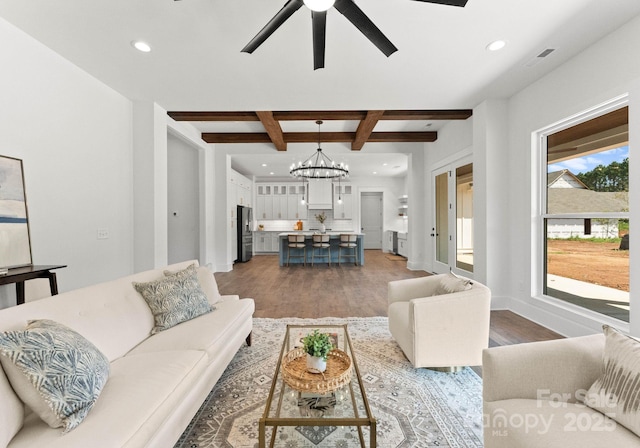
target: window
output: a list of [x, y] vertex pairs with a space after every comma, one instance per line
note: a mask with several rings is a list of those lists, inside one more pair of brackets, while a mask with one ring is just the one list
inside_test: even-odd
[[624, 107], [548, 135], [546, 149], [546, 181], [544, 185], [544, 203], [542, 220], [544, 228], [544, 260], [543, 293], [547, 295], [629, 323], [629, 268], [628, 232], [629, 225], [628, 178], [629, 151], [628, 144], [628, 107]]

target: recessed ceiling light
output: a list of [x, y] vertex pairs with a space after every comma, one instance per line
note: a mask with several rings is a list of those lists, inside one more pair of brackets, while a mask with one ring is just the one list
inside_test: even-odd
[[375, 171], [371, 174], [375, 175], [378, 173]]
[[265, 163], [264, 163], [260, 166], [265, 167], [268, 165]]
[[385, 166], [389, 165], [386, 163], [381, 164], [384, 166]]
[[500, 50], [506, 46], [506, 41], [502, 40], [496, 40], [487, 45], [486, 48], [489, 51], [496, 51]]
[[273, 175], [274, 175], [274, 172], [271, 172], [268, 174]]
[[143, 52], [147, 53], [151, 51], [151, 48], [149, 44], [143, 41], [132, 41], [131, 44], [133, 47], [142, 52]]

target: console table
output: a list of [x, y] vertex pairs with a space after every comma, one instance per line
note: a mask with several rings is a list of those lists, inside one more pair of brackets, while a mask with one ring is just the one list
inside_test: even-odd
[[30, 266], [19, 267], [9, 269], [7, 274], [3, 275], [0, 275], [0, 285], [4, 285], [14, 283], [16, 284], [16, 298], [17, 305], [23, 304], [25, 303], [24, 286], [25, 281], [38, 278], [48, 278], [50, 287], [51, 294], [54, 295], [58, 294], [56, 273], [51, 271], [56, 269], [65, 268], [67, 265], [32, 265]]

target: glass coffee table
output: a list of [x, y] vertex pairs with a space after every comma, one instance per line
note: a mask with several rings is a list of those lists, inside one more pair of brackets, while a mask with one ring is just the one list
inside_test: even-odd
[[[346, 325], [287, 325], [283, 343], [263, 415], [259, 422], [259, 448], [266, 448], [267, 428], [271, 428], [269, 447], [274, 447], [279, 427], [325, 427], [329, 426], [342, 427], [349, 426], [357, 428], [361, 448], [366, 446], [363, 427], [369, 427], [369, 448], [376, 448], [376, 419], [372, 416], [349, 334]], [[322, 393], [316, 393], [303, 387], [291, 388], [284, 378], [282, 368], [291, 357], [290, 352], [296, 348], [302, 346], [301, 338], [316, 329], [331, 335], [334, 340], [334, 345], [351, 359], [351, 377], [335, 390]]]

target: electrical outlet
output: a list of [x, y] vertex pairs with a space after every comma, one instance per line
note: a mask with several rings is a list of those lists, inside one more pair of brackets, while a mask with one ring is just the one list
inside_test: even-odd
[[109, 237], [109, 230], [105, 228], [103, 228], [97, 230], [97, 239], [108, 239]]

